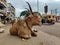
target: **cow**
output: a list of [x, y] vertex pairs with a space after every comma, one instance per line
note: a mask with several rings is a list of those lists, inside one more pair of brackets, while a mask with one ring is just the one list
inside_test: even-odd
[[11, 35], [18, 35], [20, 37], [26, 38], [30, 38], [31, 36], [31, 34], [37, 36], [37, 34], [33, 31], [31, 30], [32, 26], [37, 25], [41, 26], [40, 25], [40, 23], [39, 18], [38, 18], [34, 16], [31, 15], [26, 18], [24, 19], [26, 20], [22, 19], [19, 20], [15, 23], [14, 23], [10, 29], [10, 31], [9, 31]]
[[19, 19], [18, 21], [13, 24], [9, 31], [11, 35], [14, 35], [27, 39], [31, 38], [31, 36], [37, 36], [36, 32], [32, 31], [32, 29], [31, 28], [36, 25], [39, 25], [40, 27], [40, 16], [36, 14], [31, 12], [31, 14], [27, 17], [24, 19]]

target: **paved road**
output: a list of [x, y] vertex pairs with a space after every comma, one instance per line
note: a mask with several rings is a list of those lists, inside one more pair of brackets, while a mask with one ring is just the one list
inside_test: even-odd
[[36, 37], [31, 37], [31, 39], [26, 40], [22, 41], [24, 40], [20, 40], [22, 39], [16, 36], [11, 36], [9, 33], [9, 28], [12, 26], [10, 25], [6, 25], [8, 26], [4, 27], [5, 31], [4, 33], [0, 33], [0, 45], [42, 45], [43, 42], [45, 45], [60, 45], [60, 37], [59, 33], [60, 35], [59, 31], [60, 33], [59, 27], [60, 29], [60, 24], [58, 23], [54, 24], [56, 25], [42, 25], [42, 26], [37, 28], [36, 26], [35, 29], [36, 27], [39, 31], [37, 32], [38, 36]]
[[38, 30], [42, 30], [40, 31], [47, 33], [51, 35], [53, 35], [60, 38], [60, 23], [57, 23], [53, 25], [45, 25], [45, 24], [40, 27], [36, 28], [38, 27], [34, 27]]

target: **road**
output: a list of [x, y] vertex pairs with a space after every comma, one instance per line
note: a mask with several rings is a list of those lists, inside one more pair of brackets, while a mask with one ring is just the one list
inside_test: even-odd
[[36, 28], [38, 27], [34, 27], [38, 30], [42, 30], [40, 31], [47, 33], [51, 35], [53, 35], [60, 38], [60, 23], [57, 23], [53, 25], [45, 25], [45, 24], [40, 27]]
[[5, 29], [4, 33], [0, 33], [0, 45], [42, 45], [43, 42], [43, 45], [60, 45], [60, 23], [57, 23], [53, 25], [43, 25], [39, 27], [37, 26], [38, 27], [34, 27], [39, 31], [37, 32], [38, 36], [36, 37], [31, 37], [31, 39], [25, 40], [23, 40], [20, 38], [19, 37], [10, 35], [9, 30], [11, 26], [12, 25], [7, 25], [3, 28]]

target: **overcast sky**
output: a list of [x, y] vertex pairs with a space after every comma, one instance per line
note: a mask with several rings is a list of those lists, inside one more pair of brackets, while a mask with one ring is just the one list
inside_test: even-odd
[[[33, 11], [37, 11], [37, 0], [7, 0], [8, 3], [10, 3], [15, 7], [16, 11], [16, 16], [18, 17], [21, 11], [22, 11], [26, 8], [28, 8], [28, 4], [27, 6], [26, 1], [30, 3], [31, 6]], [[60, 0], [38, 0], [39, 2], [39, 11], [42, 15], [44, 12], [44, 6], [46, 2], [48, 6], [48, 13], [50, 13], [50, 10], [53, 10], [57, 8], [58, 14], [60, 13]]]

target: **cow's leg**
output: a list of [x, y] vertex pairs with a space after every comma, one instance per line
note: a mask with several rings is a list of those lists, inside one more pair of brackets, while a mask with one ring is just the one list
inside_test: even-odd
[[31, 32], [32, 37], [33, 36], [37, 36], [36, 32], [32, 31]]
[[18, 31], [18, 36], [22, 38], [27, 39], [31, 38], [31, 34], [29, 35], [24, 32], [22, 32]]

